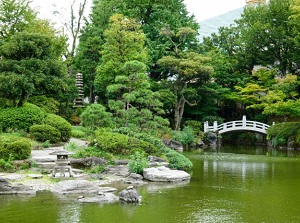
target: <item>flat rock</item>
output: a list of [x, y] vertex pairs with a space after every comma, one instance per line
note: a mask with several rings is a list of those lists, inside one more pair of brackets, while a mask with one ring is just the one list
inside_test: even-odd
[[5, 195], [14, 194], [35, 194], [36, 192], [36, 191], [29, 187], [21, 184], [16, 184], [14, 185], [9, 182], [5, 179], [1, 177], [0, 178], [0, 194], [7, 194]]
[[64, 180], [55, 184], [51, 189], [51, 191], [56, 193], [63, 194], [82, 194], [93, 193], [97, 193], [98, 189], [100, 188], [96, 186], [96, 185], [89, 181], [85, 180]]
[[112, 193], [105, 193], [98, 195], [94, 197], [83, 197], [78, 199], [79, 202], [84, 203], [111, 203], [116, 202], [120, 199], [117, 196]]
[[152, 167], [153, 168], [145, 168], [143, 172], [143, 174], [144, 178], [150, 181], [163, 182], [174, 182], [189, 181], [191, 177], [190, 176], [187, 172], [179, 170], [172, 170], [166, 167], [160, 167], [156, 168]]
[[116, 188], [110, 187], [99, 187], [98, 191], [98, 195], [100, 193], [108, 193], [115, 192], [118, 190]]
[[110, 166], [106, 167], [103, 173], [103, 175], [112, 175], [124, 177], [128, 177], [130, 175], [130, 171], [128, 167], [126, 166], [121, 165], [117, 165], [115, 166]]
[[27, 177], [29, 177], [33, 179], [39, 179], [43, 178], [43, 175], [41, 174], [28, 174]]

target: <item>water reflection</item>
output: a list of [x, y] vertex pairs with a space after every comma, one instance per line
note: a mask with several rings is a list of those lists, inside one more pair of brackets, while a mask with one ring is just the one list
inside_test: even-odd
[[80, 218], [82, 206], [78, 203], [73, 202], [71, 203], [67, 203], [65, 204], [60, 206], [58, 216], [57, 223], [76, 223], [80, 222]]

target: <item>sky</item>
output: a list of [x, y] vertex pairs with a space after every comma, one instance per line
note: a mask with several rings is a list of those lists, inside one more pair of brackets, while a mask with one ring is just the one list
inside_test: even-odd
[[[187, 9], [190, 13], [194, 14], [198, 22], [211, 18], [215, 16], [223, 14], [232, 10], [234, 10], [244, 6], [245, 4], [245, 0], [183, 0], [186, 5]], [[40, 16], [43, 18], [53, 19], [53, 16], [51, 12], [55, 10], [54, 3], [58, 9], [70, 9], [70, 3], [74, 0], [33, 0], [32, 5], [40, 12]], [[78, 3], [81, 0], [77, 0]], [[93, 0], [89, 0], [90, 3]]]

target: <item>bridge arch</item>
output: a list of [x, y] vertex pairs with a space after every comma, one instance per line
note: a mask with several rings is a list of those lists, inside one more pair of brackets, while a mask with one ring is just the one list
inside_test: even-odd
[[236, 131], [251, 131], [258, 132], [263, 134], [267, 134], [266, 130], [270, 127], [269, 125], [259, 122], [253, 121], [249, 121], [247, 120], [245, 114], [242, 119], [242, 120], [228, 122], [218, 125], [217, 121], [214, 122], [212, 126], [209, 126], [208, 122], [206, 121], [204, 124], [204, 132], [212, 131], [217, 132], [219, 133], [217, 134], [222, 134], [227, 132]]

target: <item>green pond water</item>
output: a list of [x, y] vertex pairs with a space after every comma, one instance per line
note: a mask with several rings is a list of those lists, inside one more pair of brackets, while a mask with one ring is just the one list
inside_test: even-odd
[[[122, 203], [107, 204], [103, 205], [95, 204], [81, 204], [77, 202], [75, 197], [58, 196], [49, 192], [40, 192], [33, 196], [0, 196], [0, 223], [73, 223], [78, 222], [85, 223], [108, 222], [119, 223], [152, 222], [156, 223], [165, 222], [179, 223], [184, 222], [293, 222], [300, 222], [300, 156], [296, 153], [278, 151], [255, 147], [238, 147], [223, 147], [217, 150], [207, 151], [192, 151], [183, 153], [193, 161], [194, 166], [191, 172], [192, 178], [190, 183], [179, 184], [169, 183], [150, 183], [137, 189], [143, 197], [140, 205], [130, 205]], [[122, 189], [129, 185], [120, 184], [112, 185]]]

